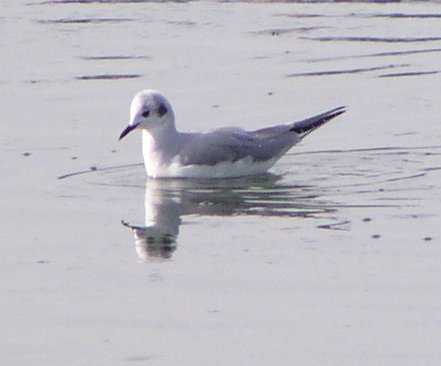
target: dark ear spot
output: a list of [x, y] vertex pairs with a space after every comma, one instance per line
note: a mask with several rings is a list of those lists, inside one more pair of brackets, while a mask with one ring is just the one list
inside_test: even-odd
[[159, 116], [160, 117], [161, 117], [168, 112], [168, 110], [166, 106], [162, 103], [161, 103], [158, 108], [157, 112]]

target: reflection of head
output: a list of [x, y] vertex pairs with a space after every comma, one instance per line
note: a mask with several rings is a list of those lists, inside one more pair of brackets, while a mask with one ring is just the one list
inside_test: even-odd
[[179, 231], [181, 208], [179, 199], [169, 194], [168, 190], [163, 188], [167, 184], [163, 184], [158, 180], [147, 180], [145, 192], [145, 226], [137, 226], [131, 225], [123, 221], [123, 225], [131, 228], [134, 232], [135, 246], [136, 251], [139, 257], [144, 260], [151, 258], [162, 258], [166, 259], [171, 258], [172, 254], [176, 249], [177, 244], [176, 241]]
[[168, 233], [161, 232], [155, 228], [134, 228], [135, 248], [137, 253], [140, 258], [146, 260], [150, 258], [160, 258], [167, 259], [171, 258], [172, 254], [176, 249], [177, 244], [176, 241], [176, 237]]

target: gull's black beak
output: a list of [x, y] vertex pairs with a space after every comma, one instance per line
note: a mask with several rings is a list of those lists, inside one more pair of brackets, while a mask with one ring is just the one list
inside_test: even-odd
[[123, 138], [129, 133], [135, 129], [138, 125], [139, 124], [135, 124], [133, 125], [128, 125], [122, 132], [119, 137], [119, 141], [120, 140]]

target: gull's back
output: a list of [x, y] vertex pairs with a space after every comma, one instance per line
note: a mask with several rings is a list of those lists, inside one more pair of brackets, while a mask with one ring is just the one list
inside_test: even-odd
[[276, 161], [300, 139], [295, 133], [289, 133], [289, 126], [279, 126], [274, 128], [273, 132], [268, 131], [264, 133], [259, 133], [259, 131], [248, 132], [241, 129], [232, 127], [219, 129], [204, 133], [195, 134], [183, 145], [179, 154], [179, 158], [181, 163], [186, 166], [191, 165], [202, 165], [213, 166], [219, 163], [226, 162], [234, 163], [247, 157], [257, 163], [272, 160]]
[[179, 154], [180, 162], [184, 165], [205, 165], [212, 166], [225, 161], [236, 162], [247, 157], [251, 158], [254, 162], [259, 163], [269, 161], [275, 162], [279, 159], [293, 146], [310, 133], [332, 119], [345, 112], [345, 107], [339, 107], [316, 116], [312, 117], [290, 124], [273, 126], [249, 132], [239, 128], [231, 127], [217, 129], [207, 133], [195, 134], [183, 145]]

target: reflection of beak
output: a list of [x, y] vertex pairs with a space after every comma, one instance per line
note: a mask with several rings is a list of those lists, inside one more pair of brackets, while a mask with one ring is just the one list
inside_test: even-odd
[[137, 128], [139, 124], [135, 124], [133, 125], [128, 125], [122, 132], [119, 137], [119, 141], [120, 140], [123, 138], [129, 133], [133, 130]]

